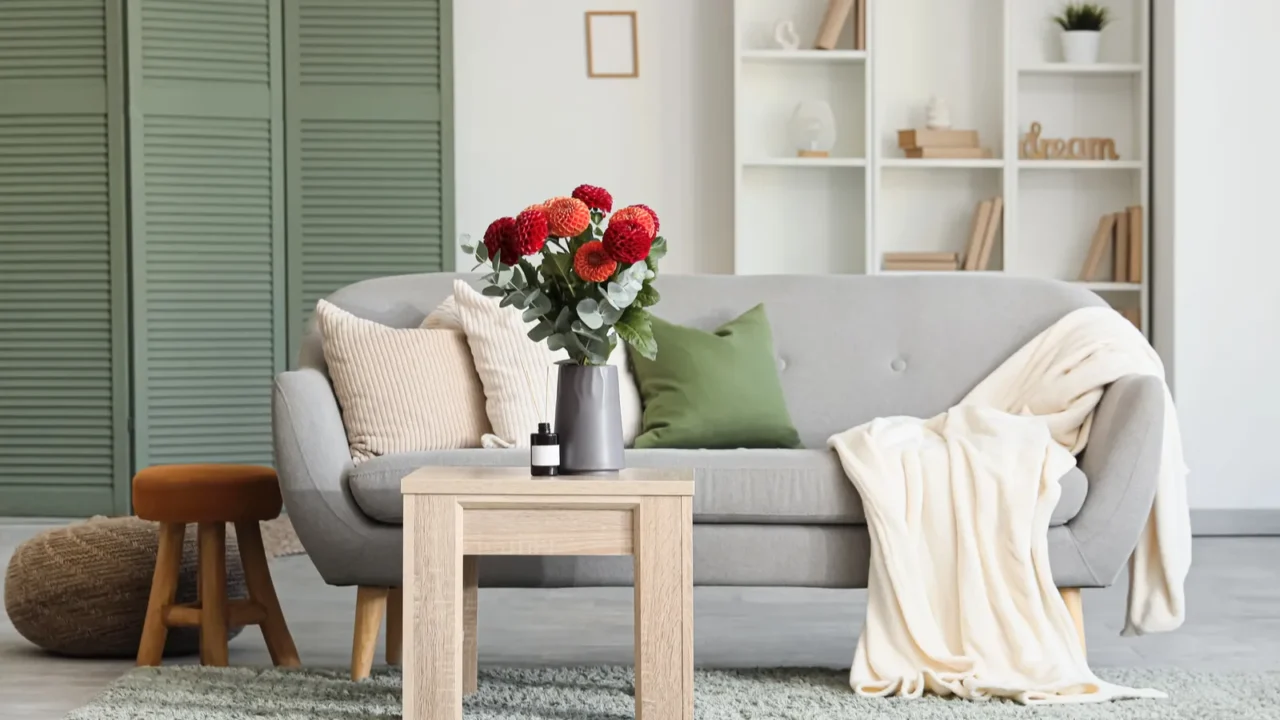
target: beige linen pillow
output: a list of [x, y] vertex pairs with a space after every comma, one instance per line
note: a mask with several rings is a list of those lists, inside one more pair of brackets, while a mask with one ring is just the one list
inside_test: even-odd
[[[423, 327], [440, 329], [459, 327], [465, 332], [477, 372], [484, 388], [486, 411], [494, 433], [501, 442], [494, 445], [529, 446], [529, 435], [536, 430], [537, 422], [554, 420], [557, 379], [554, 363], [568, 358], [564, 351], [551, 352], [544, 343], [532, 342], [526, 334], [530, 325], [523, 322], [520, 311], [513, 307], [501, 307], [498, 299], [484, 296], [463, 280], [454, 280], [454, 293], [424, 320]], [[620, 342], [608, 362], [618, 368], [624, 446], [631, 446], [641, 429], [642, 409], [638, 388], [628, 365], [625, 347]], [[541, 409], [544, 404], [548, 405], [544, 416]]]
[[352, 455], [357, 462], [388, 453], [480, 447], [482, 436], [491, 430], [484, 411], [484, 395], [463, 334], [457, 330], [392, 328], [353, 315], [321, 299], [315, 312], [323, 340], [325, 359], [339, 404]]

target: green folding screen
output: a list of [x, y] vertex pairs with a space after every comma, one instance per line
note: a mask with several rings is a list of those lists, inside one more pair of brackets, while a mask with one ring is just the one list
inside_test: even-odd
[[0, 515], [54, 515], [122, 511], [126, 508], [129, 465], [127, 359], [123, 121], [123, 73], [119, 3], [100, 0], [5, 0], [0, 3]]
[[317, 299], [351, 282], [384, 275], [452, 269], [452, 139], [451, 14], [448, 0], [285, 0], [285, 115], [287, 124], [289, 281], [290, 355], [296, 355], [297, 341]]

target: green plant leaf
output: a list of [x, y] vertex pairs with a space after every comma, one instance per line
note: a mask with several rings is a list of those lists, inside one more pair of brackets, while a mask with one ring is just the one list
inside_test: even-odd
[[539, 320], [533, 327], [528, 330], [527, 336], [535, 342], [540, 342], [549, 338], [554, 334], [555, 330], [554, 324], [544, 318]]
[[572, 333], [562, 333], [558, 332], [548, 336], [546, 339], [548, 348], [553, 352], [567, 349], [568, 345], [565, 338], [572, 337]]
[[650, 252], [648, 257], [655, 260], [659, 260], [664, 257], [667, 253], [668, 248], [666, 238], [659, 236], [654, 239], [651, 247]]
[[635, 305], [642, 308], [650, 307], [656, 304], [660, 301], [661, 297], [658, 291], [650, 284], [646, 284], [637, 295]]
[[588, 327], [592, 329], [600, 328], [604, 324], [604, 320], [601, 314], [599, 306], [596, 300], [588, 298], [580, 301], [576, 307], [576, 312], [579, 319]]
[[632, 349], [644, 357], [651, 360], [656, 358], [658, 348], [652, 332], [651, 317], [647, 310], [634, 305], [626, 310], [615, 326], [618, 336]]
[[601, 290], [608, 302], [620, 309], [626, 309], [634, 302], [637, 292], [617, 282], [610, 282], [605, 286]]
[[504, 289], [495, 285], [486, 285], [481, 291], [483, 296], [494, 297], [504, 297], [505, 301], [505, 293]]
[[601, 316], [605, 325], [610, 326], [614, 325], [622, 315], [623, 310], [616, 307], [605, 298], [598, 305]]

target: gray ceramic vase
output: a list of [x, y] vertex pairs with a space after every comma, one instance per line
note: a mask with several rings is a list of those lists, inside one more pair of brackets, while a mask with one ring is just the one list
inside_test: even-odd
[[622, 470], [624, 463], [618, 372], [615, 366], [587, 366], [561, 362], [559, 366], [555, 427], [560, 442], [561, 474], [605, 474]]

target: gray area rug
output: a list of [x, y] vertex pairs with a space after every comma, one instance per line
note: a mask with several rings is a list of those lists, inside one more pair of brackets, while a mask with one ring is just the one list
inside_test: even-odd
[[[1169, 700], [1138, 700], [1104, 704], [1027, 708], [1005, 701], [978, 703], [929, 697], [919, 700], [859, 698], [847, 686], [847, 671], [804, 669], [770, 670], [698, 670], [695, 678], [696, 716], [699, 720], [872, 720], [1069, 717], [1078, 718], [1196, 720], [1280, 718], [1280, 672], [1232, 673], [1201, 673], [1172, 670], [1111, 669], [1098, 672], [1105, 678], [1123, 685], [1160, 688], [1170, 694]], [[68, 715], [68, 720], [354, 720], [400, 717], [400, 675], [398, 669], [378, 669], [369, 681], [351, 682], [346, 670], [245, 668], [206, 669], [195, 665], [136, 669], [116, 682], [91, 704]], [[623, 720], [633, 717], [632, 670], [626, 667], [580, 667], [576, 668], [481, 668], [479, 692], [466, 700], [466, 720]]]

